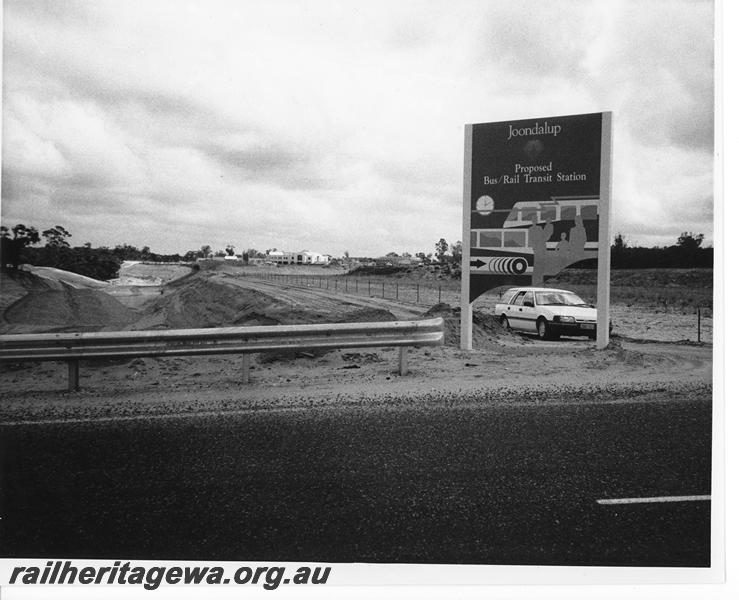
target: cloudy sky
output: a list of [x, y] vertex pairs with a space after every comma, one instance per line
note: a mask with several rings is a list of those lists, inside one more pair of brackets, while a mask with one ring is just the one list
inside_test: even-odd
[[5, 0], [4, 7], [3, 69], [2, 222], [8, 227], [20, 222], [42, 229], [59, 224], [73, 233], [72, 244], [150, 246], [154, 252], [184, 252], [201, 246], [299, 250], [358, 255], [430, 251], [441, 236], [452, 242], [462, 238], [463, 124], [604, 111], [614, 111], [614, 231], [623, 233], [630, 244], [668, 245], [684, 230], [704, 233], [709, 243], [713, 238], [713, 2], [698, 0], [407, 1], [103, 0]]

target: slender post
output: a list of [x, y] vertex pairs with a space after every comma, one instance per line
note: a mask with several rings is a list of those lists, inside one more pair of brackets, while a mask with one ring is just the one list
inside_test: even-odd
[[597, 302], [597, 318], [596, 348], [603, 349], [609, 344], [610, 305], [610, 272], [611, 268], [610, 243], [612, 160], [612, 112], [603, 112], [602, 116], [601, 137], [600, 194], [598, 206], [599, 231], [598, 240]]
[[67, 360], [68, 368], [68, 391], [72, 392], [79, 390], [79, 360]]
[[381, 283], [381, 295], [384, 300], [384, 286], [385, 288], [384, 279]]
[[408, 348], [405, 346], [400, 346], [399, 349], [399, 375], [403, 376], [407, 374], [408, 368]]
[[471, 170], [473, 125], [465, 125], [464, 144], [463, 189], [463, 227], [462, 238], [463, 244], [460, 310], [461, 327], [460, 332], [460, 350], [472, 350], [472, 339], [473, 307], [470, 297], [470, 289], [471, 221], [472, 202], [471, 193]]
[[698, 341], [700, 344], [701, 340], [701, 311], [699, 307], [697, 312], [698, 318]]
[[396, 282], [396, 300], [399, 299], [399, 284], [400, 283]]
[[241, 380], [242, 384], [250, 383], [250, 371], [249, 373], [250, 365], [250, 355], [247, 353], [242, 353], [242, 376]]
[[420, 303], [420, 285], [418, 284], [416, 285], [417, 289], [417, 303]]
[[441, 285], [439, 285], [438, 294], [438, 303], [441, 303]]

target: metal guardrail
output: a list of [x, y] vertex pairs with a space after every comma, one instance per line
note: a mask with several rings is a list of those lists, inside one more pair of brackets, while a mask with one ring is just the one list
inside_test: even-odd
[[442, 318], [424, 320], [362, 323], [235, 327], [200, 329], [81, 333], [0, 335], [0, 362], [48, 361], [66, 361], [69, 369], [68, 390], [73, 391], [79, 389], [79, 360], [84, 359], [173, 356], [217, 354], [242, 354], [242, 382], [249, 382], [249, 354], [267, 351], [353, 348], [390, 346], [399, 348], [399, 374], [404, 375], [407, 371], [407, 346], [442, 345], [444, 338], [444, 322]]

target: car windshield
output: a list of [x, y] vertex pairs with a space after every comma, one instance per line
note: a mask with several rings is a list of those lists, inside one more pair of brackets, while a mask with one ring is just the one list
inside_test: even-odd
[[585, 302], [578, 296], [572, 292], [552, 291], [548, 292], [536, 292], [536, 305], [553, 305], [576, 306], [589, 306], [589, 304]]

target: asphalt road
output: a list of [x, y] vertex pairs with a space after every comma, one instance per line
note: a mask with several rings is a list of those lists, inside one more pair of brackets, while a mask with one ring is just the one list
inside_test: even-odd
[[310, 409], [254, 412], [250, 414], [7, 426], [1, 428], [0, 555], [20, 557], [444, 563], [569, 565], [708, 566], [710, 561], [710, 501], [614, 505], [597, 504], [602, 499], [710, 494], [711, 398], [677, 401], [666, 396], [662, 401], [609, 404], [578, 402], [557, 405], [457, 406], [453, 407]]

